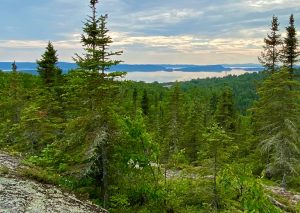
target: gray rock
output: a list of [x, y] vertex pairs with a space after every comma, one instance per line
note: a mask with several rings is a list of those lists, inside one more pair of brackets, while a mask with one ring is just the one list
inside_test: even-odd
[[109, 211], [102, 209], [88, 201], [82, 201], [76, 198], [73, 194], [64, 192], [56, 186], [39, 183], [34, 181], [18, 177], [14, 171], [21, 165], [18, 159], [4, 153], [0, 153], [0, 167], [4, 167], [9, 169], [11, 173], [0, 176], [0, 212], [3, 213], [106, 213]]

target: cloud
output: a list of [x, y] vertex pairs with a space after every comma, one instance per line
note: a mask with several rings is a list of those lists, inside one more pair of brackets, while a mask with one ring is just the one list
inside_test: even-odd
[[169, 11], [153, 11], [149, 14], [143, 14], [138, 16], [138, 20], [144, 22], [152, 23], [169, 24], [173, 24], [178, 23], [182, 21], [197, 17], [204, 13], [203, 12], [192, 9], [173, 9]]
[[299, 6], [299, 1], [297, 0], [271, 0], [273, 1], [267, 0], [249, 0], [245, 3], [250, 6], [256, 8], [270, 9], [268, 8], [272, 7], [274, 10], [274, 7], [287, 8], [297, 6]]
[[[17, 49], [21, 48], [28, 49], [45, 48], [47, 45], [48, 41], [46, 40], [0, 40], [0, 47], [3, 48], [8, 48], [12, 49], [16, 48]], [[52, 42], [55, 48], [66, 49], [73, 49], [80, 48], [82, 47], [78, 40], [76, 39], [72, 40], [64, 40], [54, 41]]]
[[204, 36], [190, 35], [166, 36], [132, 36], [128, 34], [124, 33], [115, 33], [111, 36], [115, 39], [114, 40], [113, 46], [128, 49], [135, 46], [142, 46], [153, 49], [160, 48], [160, 50], [165, 49], [165, 51], [175, 51], [188, 54], [191, 53], [197, 53], [201, 52], [204, 53], [215, 52], [215, 53], [227, 51], [228, 52], [233, 52], [256, 51], [260, 49], [263, 44], [263, 39], [250, 38], [246, 39], [226, 38], [216, 38], [212, 39]]
[[[111, 48], [124, 50], [124, 62], [145, 63], [160, 62], [195, 63], [232, 62], [238, 61], [245, 62], [257, 62], [257, 56], [262, 49], [263, 39], [269, 31], [272, 15], [278, 15], [282, 32], [288, 23], [288, 16], [293, 12], [296, 19], [296, 26], [299, 26], [300, 8], [300, 0], [247, 0], [243, 1], [229, 0], [174, 0], [170, 1], [162, 0], [143, 1], [137, 0], [101, 0], [98, 9], [98, 14], [109, 13], [108, 26], [114, 41]], [[49, 40], [53, 41], [54, 46], [58, 50], [61, 60], [70, 61], [75, 52], [80, 52], [82, 48], [80, 41], [80, 35], [82, 31], [83, 22], [90, 12], [88, 1], [76, 0], [61, 0], [41, 1], [37, 4], [36, 0], [20, 1], [16, 0], [2, 1], [1, 7], [3, 11], [0, 15], [0, 22], [2, 29], [0, 36], [0, 60], [4, 60], [8, 54], [22, 58], [21, 53], [25, 53], [27, 58], [34, 60], [42, 54]]]

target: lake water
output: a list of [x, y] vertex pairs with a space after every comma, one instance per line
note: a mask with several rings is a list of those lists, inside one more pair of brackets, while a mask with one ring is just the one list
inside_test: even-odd
[[168, 82], [183, 81], [188, 81], [194, 79], [201, 79], [217, 77], [224, 77], [230, 75], [241, 75], [247, 73], [253, 73], [253, 71], [248, 71], [241, 69], [232, 69], [231, 71], [215, 72], [186, 72], [178, 71], [168, 72], [164, 71], [148, 72], [128, 72], [125, 78], [127, 80], [139, 81], [143, 81], [149, 83], [156, 81], [160, 83]]

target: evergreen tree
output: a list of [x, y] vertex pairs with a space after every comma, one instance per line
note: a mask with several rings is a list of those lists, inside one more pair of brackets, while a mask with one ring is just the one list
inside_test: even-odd
[[20, 78], [20, 74], [21, 73], [17, 72], [17, 66], [15, 60], [12, 64], [12, 72], [10, 76], [9, 88], [8, 88], [7, 92], [9, 96], [8, 100], [8, 104], [9, 103], [13, 113], [12, 118], [13, 123], [18, 123], [20, 119], [20, 114], [23, 103], [22, 104], [23, 92], [22, 83]]
[[279, 48], [282, 43], [281, 39], [281, 35], [278, 33], [279, 29], [278, 30], [279, 24], [277, 16], [273, 16], [272, 21], [271, 28], [271, 33], [267, 35], [267, 36], [264, 40], [265, 45], [264, 47], [264, 51], [262, 52], [260, 57], [258, 58], [260, 62], [265, 68], [265, 69], [271, 73], [273, 73], [277, 70], [278, 66], [279, 58], [280, 54], [280, 50]]
[[167, 105], [165, 120], [165, 126], [163, 131], [165, 132], [164, 144], [164, 148], [163, 153], [165, 159], [168, 160], [172, 159], [173, 155], [179, 152], [180, 150], [179, 151], [180, 140], [182, 139], [183, 127], [182, 129], [183, 123], [183, 104], [182, 106], [183, 101], [182, 92], [179, 86], [179, 83], [176, 83], [172, 88], [169, 95], [169, 99]]
[[81, 38], [81, 41], [84, 47], [85, 52], [82, 57], [76, 54], [74, 59], [77, 64], [81, 69], [90, 71], [98, 73], [102, 73], [103, 76], [106, 70], [108, 70], [111, 66], [119, 64], [122, 61], [118, 60], [112, 60], [110, 57], [120, 55], [122, 51], [113, 52], [109, 51], [109, 45], [113, 42], [111, 38], [108, 34], [109, 31], [106, 26], [107, 22], [108, 15], [102, 15], [99, 17], [97, 17], [96, 6], [99, 0], [90, 0], [90, 7], [92, 10], [92, 16], [89, 16], [84, 25], [83, 30], [84, 33]]
[[54, 48], [51, 42], [49, 40], [46, 50], [42, 56], [43, 57], [39, 60], [37, 62], [38, 65], [37, 70], [41, 77], [45, 85], [50, 86], [52, 86], [58, 79], [62, 72], [60, 68], [57, 67], [58, 58], [57, 53], [57, 52]]
[[226, 144], [227, 144], [233, 139], [227, 135], [226, 132], [217, 125], [213, 124], [210, 128], [207, 129], [207, 133], [203, 134], [204, 138], [206, 139], [209, 144], [210, 154], [212, 158], [213, 162], [212, 171], [213, 169], [213, 198], [212, 203], [213, 207], [217, 210], [220, 206], [219, 189], [218, 190], [217, 179], [218, 173], [221, 167], [223, 161], [227, 154], [227, 150], [225, 151]]
[[204, 115], [203, 111], [204, 107], [197, 102], [198, 103], [189, 103], [192, 105], [189, 114], [186, 118], [186, 124], [184, 134], [183, 132], [184, 140], [182, 146], [182, 148], [184, 148], [186, 155], [190, 162], [194, 162], [198, 159], [199, 149], [200, 146], [202, 141], [202, 135], [204, 128]]
[[299, 87], [299, 83], [290, 79], [289, 69], [285, 68], [276, 73], [275, 73], [265, 80], [258, 90], [260, 98], [252, 110], [254, 112], [253, 117], [260, 140], [260, 149], [263, 154], [269, 154], [269, 160], [267, 163], [267, 170], [273, 174], [280, 174], [282, 178], [282, 186], [286, 188], [286, 177], [295, 171], [295, 164], [300, 161], [297, 159], [299, 155], [300, 139], [299, 127], [300, 109], [299, 105], [300, 95], [299, 91], [295, 90], [290, 90], [291, 87], [295, 88]]
[[299, 61], [298, 57], [300, 54], [300, 53], [297, 48], [298, 48], [298, 42], [294, 21], [295, 23], [293, 14], [291, 14], [289, 22], [290, 25], [287, 27], [286, 28], [287, 35], [285, 39], [284, 37], [284, 46], [282, 52], [281, 59], [284, 65], [289, 68], [290, 77], [293, 78], [294, 72], [294, 67], [297, 61], [298, 62]]
[[17, 72], [17, 66], [15, 60], [12, 64], [12, 72]]
[[[119, 64], [122, 61], [110, 59], [111, 57], [120, 55], [123, 51], [113, 52], [109, 51], [109, 47], [112, 42], [111, 38], [108, 34], [109, 31], [106, 26], [107, 15], [102, 15], [97, 18], [96, 6], [99, 0], [90, 0], [90, 7], [92, 11], [92, 15], [88, 17], [84, 26], [81, 41], [84, 47], [85, 52], [82, 57], [76, 54], [74, 59], [80, 69], [75, 72], [72, 81], [77, 85], [78, 91], [83, 100], [82, 101], [87, 105], [86, 112], [90, 117], [94, 119], [93, 124], [88, 122], [85, 130], [89, 136], [89, 140], [87, 142], [94, 150], [92, 159], [96, 159], [93, 169], [94, 171], [97, 185], [100, 189], [104, 208], [108, 205], [109, 193], [109, 179], [111, 176], [109, 163], [113, 157], [110, 152], [114, 147], [114, 143], [110, 140], [116, 132], [113, 128], [115, 121], [111, 121], [112, 108], [114, 107], [113, 102], [115, 96], [118, 92], [118, 83], [113, 81], [115, 77], [123, 76], [125, 73], [119, 72], [109, 73], [105, 73], [111, 66]], [[81, 84], [79, 88], [77, 84]]]
[[149, 101], [148, 97], [147, 90], [144, 90], [141, 103], [142, 110], [144, 115], [148, 115], [149, 113]]
[[219, 98], [218, 101], [217, 108], [215, 114], [215, 118], [218, 124], [222, 127], [229, 131], [234, 131], [235, 129], [235, 111], [234, 107], [233, 98], [232, 89], [228, 87], [225, 87], [223, 92]]
[[132, 93], [133, 108], [133, 113], [134, 117], [135, 117], [137, 109], [137, 102], [138, 94], [137, 89], [138, 88], [134, 87], [133, 94]]

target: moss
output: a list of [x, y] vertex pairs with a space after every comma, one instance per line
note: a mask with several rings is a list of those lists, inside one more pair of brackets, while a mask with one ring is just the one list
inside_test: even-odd
[[5, 166], [1, 165], [0, 168], [0, 175], [5, 175], [9, 173], [9, 168]]
[[38, 167], [33, 167], [29, 168], [24, 168], [19, 170], [18, 173], [22, 176], [27, 177], [31, 179], [35, 180], [42, 183], [53, 184], [58, 184], [61, 178], [62, 177], [58, 174], [44, 170]]

